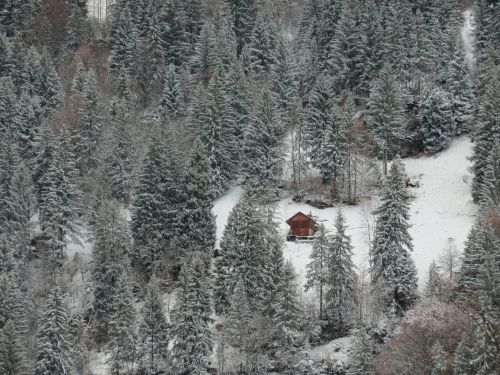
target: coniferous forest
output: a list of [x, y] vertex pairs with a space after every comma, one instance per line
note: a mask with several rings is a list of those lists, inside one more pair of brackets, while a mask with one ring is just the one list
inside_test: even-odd
[[[336, 375], [500, 375], [500, 0], [0, 0], [0, 375], [235, 375], [239, 374]], [[423, 270], [419, 267], [425, 247], [414, 236], [422, 219], [413, 202], [431, 191], [407, 170], [417, 163], [437, 163], [458, 141], [471, 146], [469, 152], [447, 166], [464, 163], [463, 196], [458, 205], [467, 205], [466, 241], [454, 241], [444, 221], [433, 226], [449, 240]], [[324, 221], [310, 213], [311, 232], [295, 236], [283, 221], [298, 211], [331, 213]], [[351, 218], [354, 211], [364, 215], [362, 246], [353, 234], [361, 224]], [[302, 258], [289, 256], [292, 245], [301, 250]], [[360, 267], [358, 254], [365, 254], [366, 267]], [[283, 206], [289, 207], [285, 219], [280, 213]], [[446, 196], [448, 183], [438, 188]]]

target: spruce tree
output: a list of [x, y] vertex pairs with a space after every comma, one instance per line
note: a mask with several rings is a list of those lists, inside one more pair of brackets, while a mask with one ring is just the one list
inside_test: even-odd
[[127, 266], [122, 272], [116, 284], [116, 298], [115, 309], [110, 319], [109, 328], [110, 341], [109, 345], [111, 352], [110, 365], [110, 369], [113, 374], [117, 374], [130, 372], [135, 363], [136, 353], [137, 337], [135, 327], [136, 312], [134, 306], [134, 301], [132, 293], [132, 285]]
[[256, 5], [254, 0], [226, 0], [228, 3], [234, 18], [234, 29], [236, 34], [238, 51], [238, 55], [242, 52], [243, 46], [249, 42], [251, 33], [255, 22], [256, 14]]
[[256, 73], [269, 73], [274, 60], [275, 51], [278, 46], [279, 36], [278, 28], [274, 21], [270, 16], [259, 13], [256, 18], [254, 26], [248, 42], [248, 45], [250, 64], [249, 68]]
[[181, 183], [184, 170], [183, 162], [175, 145], [173, 130], [166, 124], [157, 124], [153, 130], [137, 188], [132, 221], [132, 230], [135, 242], [132, 256], [135, 262], [150, 271], [152, 270], [158, 260], [165, 255], [175, 257], [169, 248], [165, 249], [174, 238], [177, 232], [176, 221], [182, 201]]
[[417, 279], [416, 270], [410, 254], [413, 248], [411, 236], [408, 231], [409, 209], [408, 197], [404, 185], [405, 174], [404, 167], [398, 158], [392, 164], [388, 175], [385, 181], [380, 205], [375, 212], [376, 218], [375, 236], [371, 253], [372, 264], [371, 269], [373, 283], [381, 283], [389, 288], [389, 296], [403, 313], [412, 305], [416, 298]]
[[176, 116], [180, 113], [181, 109], [181, 96], [178, 77], [177, 75], [176, 68], [173, 64], [170, 64], [167, 69], [164, 82], [163, 90], [163, 94], [160, 103], [160, 110], [161, 112], [171, 116]]
[[105, 157], [105, 169], [110, 180], [112, 193], [114, 198], [128, 206], [130, 202], [134, 180], [134, 168], [135, 164], [134, 160], [133, 133], [131, 122], [130, 114], [127, 107], [128, 102], [124, 99], [119, 99], [112, 102], [111, 115], [112, 117], [109, 131], [105, 139], [105, 143], [109, 151]]
[[230, 305], [225, 322], [226, 335], [229, 345], [239, 351], [242, 365], [246, 360], [246, 359], [250, 354], [251, 347], [250, 343], [252, 332], [252, 314], [247, 299], [247, 295], [244, 283], [240, 278], [237, 282], [231, 297]]
[[405, 122], [404, 103], [402, 99], [402, 93], [399, 84], [392, 68], [386, 64], [380, 73], [378, 77], [372, 84], [368, 106], [367, 115], [367, 126], [377, 146], [379, 152], [383, 158], [384, 164], [384, 173], [387, 174], [387, 162], [398, 150], [399, 143], [405, 138]]
[[37, 336], [37, 354], [34, 375], [66, 375], [73, 374], [73, 366], [71, 358], [72, 352], [72, 348], [69, 339], [68, 312], [64, 296], [58, 286], [54, 286], [50, 292], [45, 310], [41, 320], [41, 326]]
[[423, 146], [425, 152], [431, 154], [444, 150], [448, 146], [455, 131], [455, 121], [453, 114], [452, 99], [450, 95], [438, 87], [428, 87], [425, 91], [418, 117], [420, 128], [420, 136], [422, 140]]
[[210, 317], [212, 311], [211, 296], [211, 289], [209, 279], [209, 270], [203, 259], [195, 255], [183, 265], [180, 283], [180, 287], [175, 308], [172, 314], [172, 333], [174, 337], [174, 343], [172, 349], [173, 366], [178, 374], [195, 374], [206, 375], [209, 363], [209, 358], [213, 350], [211, 334], [209, 329]]
[[330, 238], [324, 225], [320, 225], [314, 239], [313, 246], [310, 258], [310, 261], [307, 265], [307, 271], [306, 275], [307, 281], [305, 285], [306, 292], [312, 288], [317, 288], [319, 292], [319, 320], [323, 319], [323, 315], [324, 289], [326, 288], [329, 275], [328, 272], [328, 268], [330, 252]]
[[1, 330], [0, 328], [0, 373], [7, 375], [16, 375], [26, 373], [25, 355], [20, 336], [19, 327], [16, 326], [13, 320], [9, 320]]
[[478, 124], [474, 136], [474, 144], [472, 160], [473, 164], [472, 169], [474, 175], [472, 183], [472, 196], [475, 203], [479, 203], [485, 183], [485, 175], [489, 166], [489, 158], [495, 143], [499, 143], [500, 125], [497, 113], [500, 106], [500, 79], [493, 72], [486, 85], [484, 94], [479, 99]]
[[254, 201], [246, 192], [230, 213], [220, 244], [220, 255], [216, 262], [216, 279], [214, 287], [214, 302], [215, 312], [220, 315], [226, 315], [230, 304], [230, 297], [238, 280], [241, 279], [245, 284], [248, 303], [259, 311], [263, 310], [268, 297], [271, 279], [270, 270], [270, 261], [271, 257], [270, 250], [266, 244], [267, 236], [262, 236], [262, 232], [267, 234], [266, 225], [263, 221]]
[[273, 305], [274, 313], [272, 317], [272, 325], [270, 343], [271, 356], [275, 359], [277, 368], [283, 372], [290, 371], [302, 360], [304, 345], [305, 341], [300, 328], [301, 327], [302, 311], [298, 297], [295, 271], [291, 262], [286, 262], [283, 267], [280, 282], [277, 287], [277, 297]]
[[362, 29], [359, 24], [359, 12], [363, 9], [359, 9], [360, 5], [357, 0], [347, 0], [342, 3], [342, 10], [340, 18], [336, 26], [335, 37], [332, 41], [332, 44], [328, 58], [328, 62], [331, 68], [331, 74], [335, 81], [335, 87], [338, 92], [345, 90], [356, 91], [361, 73], [362, 55], [361, 57], [362, 50], [357, 48], [360, 43]]
[[215, 225], [215, 218], [212, 212], [212, 202], [215, 196], [214, 189], [214, 181], [209, 156], [204, 146], [200, 140], [196, 138], [186, 172], [183, 193], [185, 202], [177, 217], [177, 244], [182, 248], [189, 251], [200, 251], [211, 255], [215, 247], [215, 234], [216, 230]]
[[51, 243], [54, 259], [58, 264], [64, 255], [64, 250], [68, 236], [73, 240], [78, 241], [79, 227], [79, 214], [81, 210], [80, 198], [81, 194], [78, 187], [78, 172], [75, 167], [74, 156], [71, 148], [69, 136], [66, 130], [62, 129], [61, 133], [58, 137], [54, 149], [54, 156], [42, 178], [41, 185], [43, 186], [40, 197], [40, 222], [42, 230], [51, 236]]
[[226, 91], [227, 87], [222, 69], [219, 67], [213, 75], [206, 91], [200, 87], [194, 102], [193, 115], [193, 124], [200, 135], [201, 140], [205, 146], [209, 154], [215, 179], [215, 189], [217, 196], [226, 190], [231, 182], [236, 176], [236, 162], [231, 158], [235, 151], [235, 140], [234, 136], [235, 122], [235, 116], [232, 110], [232, 105]]
[[284, 131], [276, 101], [269, 90], [263, 90], [255, 102], [253, 110], [251, 114], [249, 127], [246, 132], [244, 150], [245, 158], [243, 161], [243, 168], [247, 186], [252, 190], [261, 192], [261, 194], [269, 194], [270, 199], [275, 199], [277, 193], [276, 188], [282, 175], [283, 157], [282, 143], [283, 141]]
[[335, 233], [332, 237], [329, 247], [327, 260], [328, 274], [327, 284], [329, 288], [326, 295], [326, 305], [330, 322], [335, 328], [340, 330], [351, 327], [354, 321], [356, 302], [355, 296], [357, 285], [357, 277], [352, 259], [352, 251], [351, 238], [346, 232], [347, 229], [342, 211], [339, 209], [335, 222]]
[[455, 133], [460, 134], [467, 130], [465, 126], [467, 122], [472, 114], [472, 108], [474, 96], [473, 90], [473, 86], [466, 60], [463, 42], [461, 35], [459, 35], [455, 43], [455, 51], [453, 57], [448, 63], [445, 75], [446, 82], [445, 87], [452, 97], [453, 115], [455, 122]]
[[321, 156], [321, 151], [322, 141], [325, 137], [326, 132], [329, 124], [334, 125], [331, 120], [331, 115], [334, 114], [334, 103], [333, 90], [329, 79], [321, 74], [314, 87], [310, 93], [307, 104], [305, 108], [304, 121], [304, 136], [307, 149], [308, 155], [313, 165], [316, 166], [322, 161]]
[[139, 362], [139, 368], [145, 373], [149, 373], [154, 374], [165, 371], [171, 367], [171, 361], [169, 353], [170, 329], [164, 310], [158, 283], [154, 275], [150, 280], [146, 293], [144, 304], [140, 314], [140, 322], [138, 336], [139, 341], [137, 346]]
[[79, 128], [75, 136], [75, 152], [77, 159], [77, 165], [82, 173], [86, 173], [91, 169], [96, 167], [97, 163], [95, 159], [95, 155], [97, 147], [97, 143], [101, 132], [102, 124], [102, 109], [99, 102], [96, 90], [96, 77], [91, 71], [88, 75], [82, 95], [82, 103], [79, 109]]
[[348, 142], [346, 123], [338, 114], [338, 110], [335, 105], [327, 114], [326, 124], [326, 128], [323, 135], [323, 139], [319, 140], [320, 146], [317, 159], [314, 164], [317, 166], [324, 181], [331, 181], [332, 185], [332, 199], [338, 199], [338, 179], [343, 176], [347, 162]]
[[92, 274], [93, 292], [94, 326], [97, 342], [102, 343], [108, 339], [112, 317], [116, 313], [119, 302], [120, 304], [118, 292], [120, 286], [118, 285], [121, 275], [124, 271], [130, 246], [130, 238], [126, 221], [123, 218], [116, 203], [110, 202], [104, 202], [99, 209], [93, 228], [93, 265]]
[[29, 239], [34, 228], [31, 219], [35, 211], [35, 197], [33, 185], [28, 169], [24, 163], [20, 161], [15, 170], [12, 179], [10, 188], [8, 194], [8, 209], [9, 225], [11, 233], [11, 243], [17, 255], [27, 256], [31, 250], [30, 249]]

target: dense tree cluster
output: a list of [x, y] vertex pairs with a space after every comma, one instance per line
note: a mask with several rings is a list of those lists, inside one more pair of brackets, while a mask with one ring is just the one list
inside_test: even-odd
[[[106, 356], [107, 372], [114, 375], [177, 374], [241, 373], [326, 374], [339, 370], [311, 358], [310, 345], [353, 334], [348, 373], [376, 374], [382, 362], [399, 374], [402, 362], [425, 368], [421, 373], [498, 374], [499, 343], [500, 243], [496, 222], [500, 201], [500, 3], [495, 0], [473, 1], [473, 52], [461, 37], [464, 7], [459, 0], [167, 0], [0, 0], [0, 374], [67, 375], [91, 372], [92, 356]], [[459, 266], [450, 247], [445, 260], [431, 265], [420, 304], [410, 228], [410, 200], [402, 156], [420, 153], [433, 154], [445, 150], [456, 136], [466, 133], [472, 138], [472, 197], [479, 209]], [[316, 194], [328, 204], [358, 204], [367, 180], [371, 181], [369, 194], [381, 193], [366, 251], [371, 266], [367, 276], [353, 264], [354, 250], [343, 209], [325, 225], [319, 222], [306, 272], [298, 278], [291, 262], [284, 259], [281, 227], [276, 218], [279, 200], [292, 190], [296, 199]], [[229, 214], [225, 228], [217, 228], [213, 202], [238, 183], [243, 194]], [[427, 314], [464, 323], [463, 337], [452, 336], [452, 325], [436, 326], [436, 338], [418, 336]], [[412, 355], [409, 335], [425, 343], [422, 357]], [[93, 10], [106, 6], [106, 17], [94, 18]], [[398, 360], [391, 355], [399, 347], [405, 355]], [[472, 318], [468, 320], [456, 311], [463, 310]], [[426, 302], [437, 300], [434, 311]]]

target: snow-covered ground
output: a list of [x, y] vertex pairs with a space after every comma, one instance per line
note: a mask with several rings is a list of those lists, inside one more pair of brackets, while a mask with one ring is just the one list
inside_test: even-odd
[[[432, 260], [436, 260], [450, 238], [454, 239], [457, 246], [461, 251], [472, 222], [475, 210], [470, 197], [471, 176], [468, 170], [469, 164], [468, 158], [471, 154], [471, 143], [465, 136], [453, 141], [449, 149], [435, 156], [403, 159], [408, 175], [413, 179], [419, 179], [420, 187], [410, 189], [414, 198], [411, 204], [411, 234], [414, 240], [414, 257], [421, 281], [425, 279], [428, 267]], [[293, 262], [301, 285], [305, 283], [306, 268], [311, 251], [311, 243], [285, 242], [288, 227], [285, 221], [294, 214], [300, 211], [306, 214], [312, 214], [329, 229], [333, 229], [334, 219], [338, 208], [317, 209], [306, 204], [293, 202], [291, 198], [286, 198], [280, 202], [276, 213], [285, 245], [284, 256]], [[359, 269], [366, 268], [368, 259], [368, 225], [373, 219], [369, 213], [376, 203], [366, 202], [362, 205], [342, 207], [346, 219], [354, 248], [354, 261]], [[217, 216], [217, 238], [220, 240], [229, 212], [241, 196], [243, 188], [236, 186], [215, 202], [213, 213]]]
[[474, 64], [474, 51], [473, 28], [473, 13], [471, 7], [465, 10], [463, 15], [464, 19], [464, 23], [462, 29], [462, 36], [464, 44], [464, 47], [466, 54], [467, 63], [469, 64], [469, 67], [472, 71]]
[[347, 336], [331, 341], [326, 344], [322, 345], [316, 347], [311, 350], [311, 357], [315, 360], [321, 362], [325, 361], [328, 362], [334, 362], [340, 365], [340, 367], [344, 367], [349, 359], [349, 353], [351, 349], [353, 342], [353, 336]]

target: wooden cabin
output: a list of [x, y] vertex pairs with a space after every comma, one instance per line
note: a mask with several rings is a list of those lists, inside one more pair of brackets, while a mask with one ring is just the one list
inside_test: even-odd
[[313, 239], [317, 226], [316, 221], [312, 217], [301, 212], [298, 212], [286, 221], [286, 222], [290, 227], [287, 237], [287, 241], [293, 241], [298, 239], [305, 240], [309, 240]]

